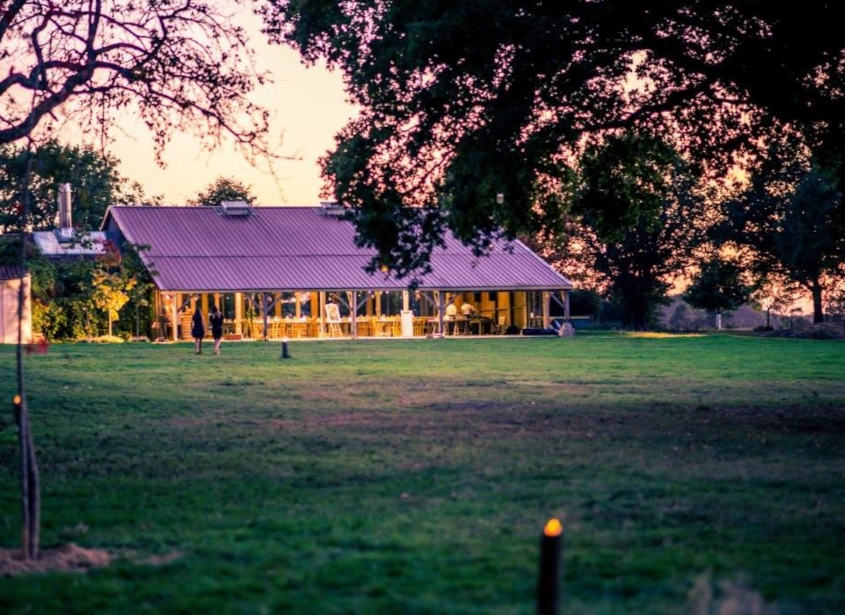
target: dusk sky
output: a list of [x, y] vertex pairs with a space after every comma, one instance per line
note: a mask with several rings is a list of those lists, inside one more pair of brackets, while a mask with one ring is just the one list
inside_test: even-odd
[[115, 141], [108, 150], [121, 160], [123, 175], [141, 183], [148, 194], [163, 194], [165, 204], [181, 205], [219, 176], [233, 177], [251, 185], [260, 205], [297, 204], [313, 204], [317, 202], [322, 184], [317, 161], [333, 144], [333, 136], [353, 113], [353, 107], [346, 103], [340, 73], [328, 71], [324, 66], [304, 67], [297, 52], [287, 47], [268, 44], [260, 31], [260, 20], [248, 13], [239, 17], [252, 34], [252, 42], [260, 68], [269, 71], [274, 82], [255, 92], [253, 99], [268, 108], [274, 116], [270, 141], [280, 155], [295, 156], [301, 159], [276, 161], [273, 166], [276, 178], [263, 166], [252, 167], [230, 143], [211, 153], [204, 151], [198, 139], [190, 135], [177, 135], [167, 147], [164, 157], [167, 166], [162, 169], [156, 165], [151, 137], [143, 125], [126, 122], [114, 133]]

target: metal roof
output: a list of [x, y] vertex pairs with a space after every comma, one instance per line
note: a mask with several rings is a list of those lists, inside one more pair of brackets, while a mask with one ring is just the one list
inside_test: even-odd
[[64, 258], [84, 256], [92, 257], [104, 254], [105, 250], [106, 234], [100, 231], [87, 231], [77, 236], [73, 236], [73, 229], [66, 229], [71, 231], [71, 241], [60, 240], [57, 234], [58, 230], [32, 232], [32, 238], [43, 255], [49, 258]]
[[[118, 231], [132, 244], [150, 246], [140, 254], [152, 272], [157, 286], [163, 290], [207, 292], [217, 291], [336, 290], [399, 290], [407, 288], [408, 281], [378, 273], [370, 275], [363, 270], [375, 251], [355, 246], [355, 229], [351, 222], [323, 213], [321, 207], [256, 207], [250, 216], [227, 216], [214, 207], [143, 207], [111, 206], [102, 227], [109, 232]], [[495, 242], [489, 255], [479, 258], [450, 234], [445, 239], [445, 247], [436, 249], [430, 258], [433, 272], [421, 277], [420, 289], [467, 290], [571, 289], [572, 283], [520, 242]]]
[[28, 274], [18, 265], [4, 264], [0, 264], [0, 280], [4, 281], [18, 279]]

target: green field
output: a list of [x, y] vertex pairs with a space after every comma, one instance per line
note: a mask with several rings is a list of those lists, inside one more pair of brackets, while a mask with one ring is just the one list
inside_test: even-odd
[[[845, 612], [845, 342], [727, 336], [668, 337], [580, 334], [574, 339], [489, 339], [291, 343], [292, 360], [280, 361], [278, 343], [224, 344], [222, 356], [194, 356], [189, 345], [53, 345], [47, 354], [28, 357], [29, 398], [43, 481], [43, 546], [70, 542], [119, 554], [115, 564], [83, 574], [43, 574], [0, 579], [0, 612], [367, 613], [533, 613], [539, 531], [549, 516], [562, 516], [565, 528], [564, 613], [679, 613], [731, 599], [763, 602], [783, 613]], [[20, 540], [16, 433], [9, 404], [0, 421], [0, 547], [13, 548]], [[0, 392], [5, 400], [13, 396], [13, 348], [0, 348]], [[160, 566], [141, 563], [151, 556], [165, 556]]]

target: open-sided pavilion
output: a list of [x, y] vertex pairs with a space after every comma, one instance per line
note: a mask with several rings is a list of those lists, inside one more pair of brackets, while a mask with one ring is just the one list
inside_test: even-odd
[[112, 241], [143, 246], [140, 255], [155, 283], [154, 301], [157, 318], [154, 335], [171, 338], [190, 337], [189, 315], [199, 307], [207, 317], [212, 302], [223, 311], [225, 333], [235, 337], [408, 336], [430, 334], [469, 334], [500, 333], [550, 325], [550, 300], [558, 301], [568, 311], [568, 293], [573, 285], [520, 241], [495, 241], [488, 256], [479, 257], [450, 234], [431, 256], [432, 272], [419, 278], [419, 285], [411, 292], [406, 281], [380, 272], [369, 274], [364, 270], [375, 252], [356, 246], [354, 225], [339, 216], [336, 207], [250, 207], [240, 203], [226, 203], [219, 207], [110, 207], [101, 227]]

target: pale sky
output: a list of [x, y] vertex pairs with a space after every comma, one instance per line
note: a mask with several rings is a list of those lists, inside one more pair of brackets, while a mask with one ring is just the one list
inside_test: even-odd
[[354, 113], [354, 108], [346, 102], [340, 73], [328, 71], [324, 66], [306, 67], [301, 63], [299, 54], [291, 48], [268, 44], [260, 31], [260, 21], [252, 15], [244, 14], [240, 18], [252, 34], [252, 42], [260, 69], [269, 71], [274, 82], [259, 89], [251, 98], [269, 109], [273, 115], [270, 143], [280, 154], [299, 157], [301, 160], [279, 160], [272, 165], [275, 177], [265, 168], [253, 167], [229, 144], [211, 153], [204, 151], [196, 137], [189, 135], [176, 135], [168, 145], [164, 153], [165, 169], [156, 165], [151, 137], [143, 125], [135, 125], [130, 121], [123, 124], [122, 130], [112, 133], [116, 140], [107, 149], [122, 162], [121, 173], [129, 179], [139, 181], [148, 195], [160, 194], [164, 196], [164, 204], [181, 205], [221, 175], [235, 178], [251, 186], [260, 205], [317, 204], [322, 185], [317, 160], [333, 147], [335, 134]]

